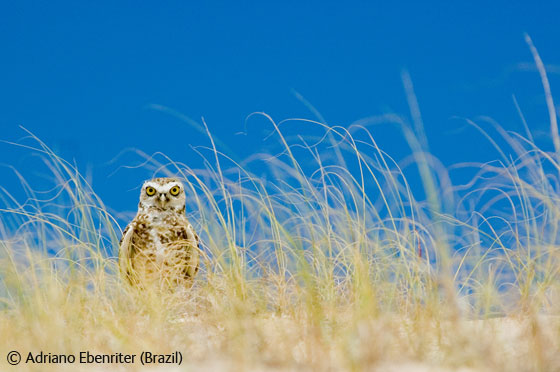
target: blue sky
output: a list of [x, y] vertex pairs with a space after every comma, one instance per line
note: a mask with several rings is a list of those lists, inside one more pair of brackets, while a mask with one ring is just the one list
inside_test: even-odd
[[[19, 141], [26, 135], [18, 126], [29, 129], [68, 160], [74, 159], [80, 168], [92, 175], [94, 188], [113, 210], [134, 210], [138, 191], [131, 191], [147, 174], [117, 168], [126, 160], [111, 162], [124, 148], [136, 148], [150, 154], [159, 150], [182, 162], [197, 162], [190, 147], [209, 143], [202, 135], [172, 116], [150, 108], [162, 104], [197, 120], [203, 116], [214, 135], [230, 146], [240, 158], [270, 146], [263, 138], [270, 129], [262, 119], [252, 118], [247, 125], [247, 135], [240, 135], [251, 112], [264, 111], [277, 120], [294, 117], [315, 119], [313, 115], [294, 95], [294, 89], [314, 105], [330, 124], [346, 126], [364, 117], [386, 113], [408, 114], [401, 78], [401, 70], [408, 70], [414, 82], [432, 152], [447, 164], [463, 161], [487, 161], [498, 157], [483, 138], [455, 117], [490, 116], [508, 129], [520, 131], [522, 127], [511, 97], [515, 94], [534, 132], [548, 133], [548, 118], [539, 76], [534, 69], [523, 67], [533, 61], [522, 34], [528, 32], [549, 68], [553, 94], [557, 87], [560, 58], [558, 18], [560, 3], [554, 1], [530, 2], [365, 2], [293, 1], [271, 2], [194, 2], [182, 1], [55, 2], [5, 1], [0, 6], [0, 106], [1, 140]], [[33, 181], [36, 189], [48, 186], [29, 151], [0, 143], [1, 163], [14, 166]], [[407, 154], [398, 135], [386, 127], [373, 132], [380, 146], [398, 159]], [[17, 183], [9, 168], [1, 167], [2, 186], [18, 195]]]

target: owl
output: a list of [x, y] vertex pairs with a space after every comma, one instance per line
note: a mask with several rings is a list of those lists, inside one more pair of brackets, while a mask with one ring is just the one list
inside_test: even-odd
[[185, 208], [186, 198], [183, 184], [175, 178], [156, 178], [143, 183], [137, 215], [126, 228], [121, 239], [119, 253], [119, 268], [122, 275], [131, 285], [143, 288], [154, 285], [159, 288], [171, 289], [180, 286], [190, 286], [193, 278], [198, 271], [199, 251], [199, 239], [192, 226], [185, 215]]

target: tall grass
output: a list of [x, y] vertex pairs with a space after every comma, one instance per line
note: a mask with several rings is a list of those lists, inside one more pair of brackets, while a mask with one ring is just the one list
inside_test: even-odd
[[[29, 198], [20, 204], [4, 189], [0, 247], [0, 351], [75, 353], [85, 350], [103, 353], [183, 352], [185, 369], [261, 370], [266, 369], [371, 370], [469, 367], [475, 370], [559, 370], [558, 288], [560, 207], [558, 152], [546, 152], [536, 146], [530, 134], [509, 133], [487, 119], [467, 122], [481, 130], [489, 122], [508, 145], [498, 149], [502, 158], [492, 163], [464, 165], [477, 171], [469, 184], [453, 186], [448, 170], [429, 154], [411, 84], [404, 75], [414, 125], [395, 115], [368, 119], [346, 128], [308, 120], [297, 121], [298, 125], [314, 126], [319, 137], [285, 137], [284, 125], [267, 116], [281, 150], [278, 154], [258, 154], [240, 164], [218, 150], [206, 127], [211, 146], [198, 150], [204, 166], [196, 169], [161, 155], [145, 156], [143, 166], [157, 174], [179, 176], [186, 184], [188, 216], [201, 236], [203, 263], [192, 289], [176, 293], [136, 292], [119, 280], [116, 260], [121, 221], [115, 219], [76, 168], [35, 137], [32, 151], [41, 153], [54, 181], [54, 188], [43, 195], [21, 180]], [[412, 162], [424, 187], [412, 190], [402, 166], [377, 145], [367, 126], [380, 121], [398, 124], [411, 148]], [[76, 365], [21, 366], [25, 369], [77, 369]], [[2, 355], [2, 369], [11, 368]]]

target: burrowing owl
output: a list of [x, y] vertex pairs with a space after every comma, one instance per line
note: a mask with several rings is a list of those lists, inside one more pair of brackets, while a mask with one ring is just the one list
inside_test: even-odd
[[183, 184], [179, 180], [172, 178], [156, 178], [143, 183], [137, 215], [126, 228], [121, 239], [119, 254], [119, 265], [121, 273], [131, 284], [143, 287], [147, 285], [154, 285], [167, 288], [190, 284], [198, 269], [199, 253], [199, 239], [185, 215], [185, 206], [186, 198]]

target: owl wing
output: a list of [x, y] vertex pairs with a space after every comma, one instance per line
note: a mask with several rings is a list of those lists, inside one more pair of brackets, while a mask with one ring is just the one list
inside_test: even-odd
[[186, 273], [188, 277], [193, 278], [198, 271], [199, 263], [199, 253], [200, 247], [199, 238], [195, 231], [190, 223], [187, 226], [187, 239], [188, 239], [191, 251], [190, 253], [190, 257]]
[[131, 260], [132, 242], [133, 228], [130, 223], [125, 229], [122, 237], [120, 241], [119, 254], [119, 267], [120, 271], [123, 276], [128, 278], [130, 274], [131, 270]]

